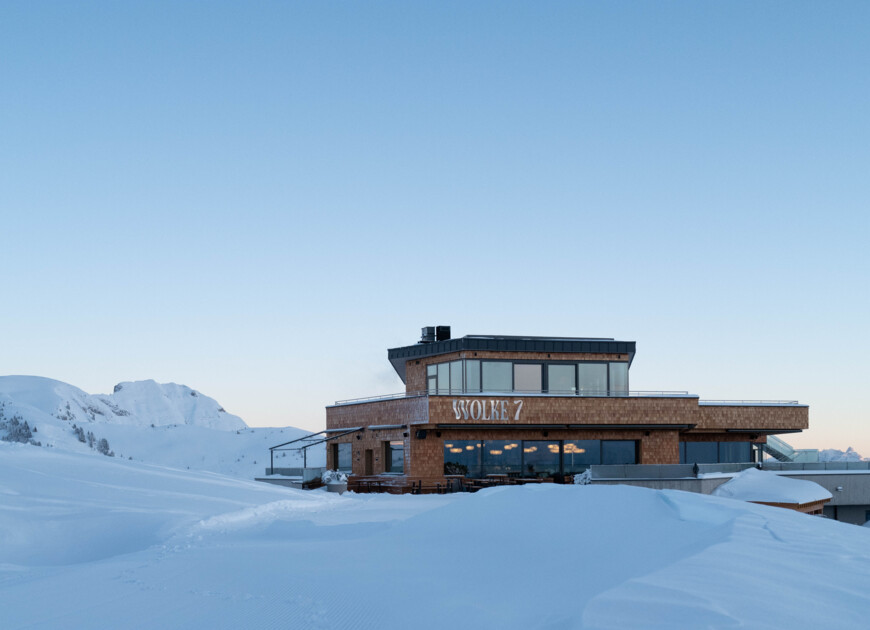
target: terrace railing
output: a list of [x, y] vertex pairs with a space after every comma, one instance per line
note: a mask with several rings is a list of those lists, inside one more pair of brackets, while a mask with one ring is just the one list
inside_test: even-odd
[[[423, 390], [341, 400], [334, 402], [335, 406], [348, 405], [380, 401], [413, 398], [431, 396], [504, 396], [543, 397], [556, 397], [637, 398], [655, 397], [672, 398], [698, 398], [698, 396], [685, 391], [649, 390], [615, 391], [591, 390], [571, 391], [573, 390], [561, 391], [552, 390], [544, 392], [519, 390], [474, 392], [446, 390], [439, 390], [435, 392]], [[803, 406], [796, 400], [699, 400], [699, 405], [712, 406]]]
[[569, 390], [565, 391], [550, 390], [545, 392], [520, 390], [471, 392], [464, 391], [440, 390], [433, 392], [423, 390], [335, 401], [334, 405], [338, 406], [388, 400], [412, 398], [431, 396], [512, 396], [535, 397], [594, 397], [598, 398], [655, 397], [696, 398], [698, 397], [685, 391], [615, 391], [583, 390], [578, 392]]

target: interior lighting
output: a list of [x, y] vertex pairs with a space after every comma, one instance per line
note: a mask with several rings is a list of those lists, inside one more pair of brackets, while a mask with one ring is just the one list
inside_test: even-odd
[[524, 448], [524, 452], [527, 453], [532, 453], [537, 451], [537, 447], [535, 446], [530, 447]]
[[453, 453], [462, 453], [464, 449], [460, 448], [450, 448], [450, 452]]
[[445, 444], [445, 447], [448, 448], [452, 448], [453, 446], [453, 444], [451, 443], [449, 444]]
[[491, 450], [490, 453], [492, 455], [500, 455], [504, 452], [501, 450]]
[[470, 445], [465, 447], [466, 450], [470, 451], [474, 450], [475, 447]]

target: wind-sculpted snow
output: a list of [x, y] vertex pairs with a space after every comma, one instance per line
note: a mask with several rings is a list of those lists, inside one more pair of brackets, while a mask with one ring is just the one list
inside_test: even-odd
[[532, 486], [489, 489], [475, 494], [412, 496], [333, 494], [292, 490], [215, 475], [50, 451], [17, 444], [0, 444], [0, 603], [3, 630], [23, 628], [382, 628], [386, 627], [535, 629], [570, 628], [866, 628], [870, 605], [870, 530], [789, 511], [703, 495], [615, 486]]
[[805, 504], [833, 498], [831, 493], [817, 483], [805, 480], [793, 479], [770, 472], [751, 468], [741, 472], [725, 483], [715, 489], [712, 495], [746, 501], [777, 503]]

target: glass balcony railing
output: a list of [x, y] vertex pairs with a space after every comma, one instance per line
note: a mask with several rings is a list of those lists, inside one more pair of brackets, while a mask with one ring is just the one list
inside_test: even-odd
[[335, 402], [335, 406], [390, 400], [431, 396], [472, 397], [506, 397], [510, 396], [531, 397], [571, 397], [582, 398], [586, 397], [599, 398], [640, 398], [655, 397], [678, 398], [699, 398], [685, 391], [578, 391], [528, 391], [524, 390], [472, 392], [443, 390], [433, 391], [423, 390], [360, 398], [341, 400]]

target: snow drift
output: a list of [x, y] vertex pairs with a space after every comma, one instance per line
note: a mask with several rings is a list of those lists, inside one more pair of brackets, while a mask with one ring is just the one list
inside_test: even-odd
[[820, 485], [811, 481], [795, 479], [778, 475], [772, 472], [749, 468], [736, 475], [730, 480], [715, 489], [712, 494], [716, 496], [755, 502], [798, 504], [805, 504], [832, 498], [832, 494]]
[[870, 606], [870, 530], [781, 509], [696, 494], [621, 486], [557, 486], [549, 484], [496, 488], [473, 494], [413, 496], [335, 494], [297, 491], [200, 472], [180, 471], [116, 459], [92, 457], [0, 442], [0, 603], [4, 630], [24, 628], [240, 628], [371, 629], [388, 627], [541, 629], [812, 628], [864, 629]]

